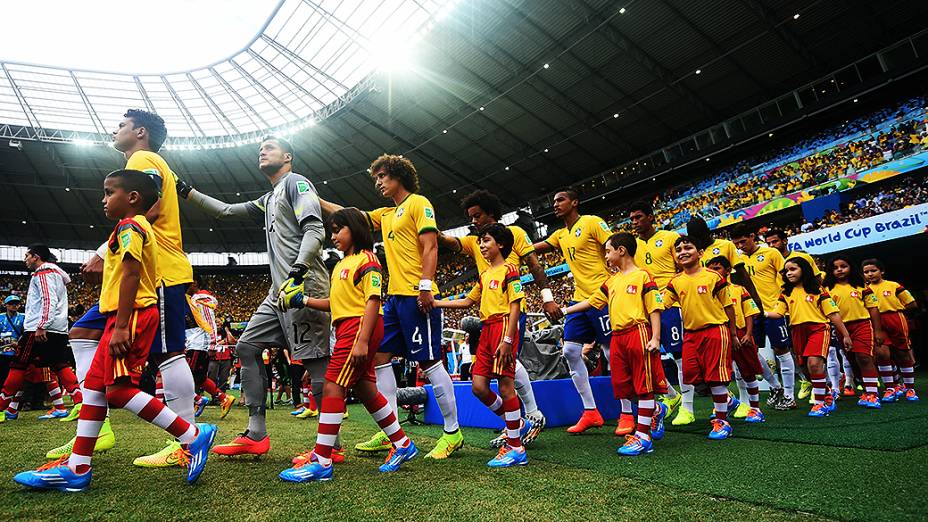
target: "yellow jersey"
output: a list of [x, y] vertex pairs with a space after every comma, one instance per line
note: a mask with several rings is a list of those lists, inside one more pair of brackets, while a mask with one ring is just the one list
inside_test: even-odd
[[333, 323], [345, 318], [358, 317], [363, 317], [368, 300], [375, 297], [380, 299], [382, 291], [382, 272], [380, 263], [372, 252], [365, 250], [358, 253], [346, 256], [336, 264], [332, 272], [329, 296], [331, 317]]
[[112, 313], [118, 311], [120, 283], [123, 274], [122, 261], [127, 255], [140, 263], [139, 285], [133, 306], [136, 310], [157, 304], [157, 292], [160, 282], [158, 274], [158, 255], [159, 247], [155, 239], [154, 229], [142, 214], [119, 221], [108, 239], [104, 261], [99, 308], [101, 313]]
[[503, 264], [498, 266], [489, 268], [480, 274], [479, 282], [467, 293], [467, 298], [480, 303], [479, 310], [480, 318], [483, 322], [492, 319], [504, 318], [509, 315], [511, 303], [524, 301], [525, 296], [520, 279], [517, 265]]
[[680, 304], [685, 330], [699, 330], [709, 326], [729, 323], [725, 308], [732, 306], [727, 290], [728, 284], [726, 279], [716, 272], [702, 267], [698, 272], [692, 275], [681, 272], [669, 281], [663, 295], [666, 307], [676, 303]]
[[184, 251], [180, 223], [178, 197], [176, 191], [177, 177], [159, 154], [149, 151], [137, 151], [129, 157], [125, 168], [144, 172], [155, 180], [160, 190], [160, 205], [158, 218], [152, 225], [158, 246], [159, 257], [158, 261], [159, 275], [165, 286], [171, 286], [193, 282], [192, 267]]
[[806, 260], [811, 266], [813, 270], [815, 277], [820, 278], [824, 277], [824, 272], [820, 269], [812, 256], [805, 252], [801, 251], [790, 251], [785, 257], [785, 261], [795, 258], [801, 258]]
[[[387, 294], [392, 295], [415, 296], [419, 294], [418, 286], [422, 275], [422, 259], [418, 242], [420, 234], [438, 231], [434, 210], [428, 199], [418, 194], [410, 194], [397, 206], [380, 208], [367, 213], [371, 228], [382, 232], [389, 276]], [[433, 293], [437, 292], [437, 285], [433, 285]]]
[[847, 283], [837, 283], [828, 291], [837, 305], [842, 319], [845, 322], [870, 319], [869, 309], [879, 308], [879, 302], [875, 293], [868, 287], [855, 287]]
[[909, 303], [916, 301], [911, 293], [900, 284], [895, 282], [883, 279], [880, 283], [867, 285], [875, 293], [879, 303], [879, 312], [888, 312], [903, 311]]
[[659, 289], [663, 290], [672, 277], [677, 273], [674, 251], [674, 243], [679, 237], [678, 233], [666, 230], [657, 230], [647, 241], [637, 238], [637, 247], [635, 255], [635, 264], [651, 273]]
[[775, 312], [781, 315], [789, 315], [791, 325], [810, 323], [824, 324], [829, 322], [828, 316], [833, 313], [840, 313], [836, 303], [831, 297], [828, 291], [823, 289], [820, 294], [809, 294], [800, 286], [795, 286], [789, 295], [782, 294], [774, 308]]
[[785, 260], [779, 251], [768, 246], [760, 246], [751, 254], [746, 253], [742, 255], [746, 270], [755, 286], [763, 307], [768, 310], [773, 309], [782, 291], [782, 279], [781, 272], [784, 266]]
[[553, 247], [560, 249], [574, 278], [575, 289], [572, 300], [577, 301], [585, 300], [603, 284], [609, 277], [609, 272], [604, 261], [605, 243], [611, 235], [611, 230], [604, 220], [598, 217], [590, 215], [581, 215], [572, 227], [557, 229], [544, 241]]
[[[514, 240], [512, 251], [505, 261], [507, 264], [511, 264], [517, 266], [521, 266], [523, 257], [534, 252], [533, 244], [525, 231], [520, 227], [510, 224], [507, 228], [512, 232]], [[462, 252], [472, 257], [477, 268], [478, 274], [483, 272], [490, 266], [489, 263], [482, 255], [479, 248], [479, 237], [472, 235], [468, 235], [458, 239]]]
[[743, 329], [747, 326], [746, 322], [748, 318], [758, 315], [760, 311], [755, 302], [748, 292], [741, 285], [729, 284], [728, 291], [733, 306], [736, 328]]
[[726, 258], [730, 264], [732, 268], [743, 262], [734, 243], [728, 240], [716, 238], [704, 251], [701, 260], [701, 264], [704, 268], [712, 258], [721, 256]]
[[664, 310], [663, 301], [658, 286], [649, 272], [639, 267], [626, 274], [619, 272], [614, 274], [595, 292], [589, 298], [589, 303], [598, 310], [608, 305], [611, 327], [613, 331], [621, 331], [639, 324], [649, 324], [649, 314], [655, 311], [660, 311]]

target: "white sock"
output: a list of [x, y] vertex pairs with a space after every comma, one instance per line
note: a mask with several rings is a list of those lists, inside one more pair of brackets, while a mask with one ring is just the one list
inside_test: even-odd
[[840, 385], [840, 380], [842, 367], [838, 359], [837, 351], [834, 346], [830, 346], [829, 349], [827, 361], [827, 371], [829, 384], [833, 390], [840, 390], [839, 383]]
[[739, 370], [736, 365], [734, 372], [735, 377], [736, 381], [739, 391], [739, 400], [745, 404], [749, 404], [749, 396], [746, 384]]
[[535, 398], [534, 392], [528, 372], [522, 363], [517, 358], [516, 363], [514, 385], [517, 392], [524, 407], [525, 414], [528, 415], [539, 410]]
[[195, 424], [195, 410], [194, 401], [196, 396], [193, 375], [183, 354], [172, 357], [158, 366], [162, 376], [163, 390], [166, 405], [184, 420], [191, 424]]
[[854, 388], [855, 384], [855, 377], [849, 355], [846, 351], [842, 351], [842, 364], [845, 377], [845, 386], [849, 387]]
[[691, 385], [683, 384], [683, 368], [682, 359], [674, 359], [677, 369], [678, 380], [683, 398], [682, 401], [682, 407], [691, 413], [694, 412], [695, 387]]
[[780, 381], [775, 372], [772, 371], [767, 361], [759, 351], [758, 354], [758, 358], [761, 367], [764, 380], [766, 381], [771, 389], [778, 389], [782, 387]]
[[595, 409], [596, 406], [589, 379], [589, 374], [582, 357], [582, 344], [574, 342], [564, 342], [564, 355], [569, 367], [571, 378], [582, 400], [584, 409]]
[[84, 380], [89, 370], [97, 348], [99, 341], [95, 340], [81, 339], [72, 339], [69, 341], [75, 362], [75, 372], [79, 387], [83, 387]]
[[794, 362], [791, 353], [781, 354], [776, 356], [779, 364], [784, 392], [784, 397], [791, 399], [794, 398], [795, 376], [795, 371]]
[[[386, 399], [390, 407], [394, 414], [398, 415], [397, 396], [397, 384], [394, 372], [393, 373], [392, 362], [388, 362], [375, 368], [376, 384], [377, 389]], [[322, 406], [317, 403], [318, 408]]]
[[671, 399], [673, 399], [679, 395], [679, 394], [673, 386], [668, 383], [667, 388], [668, 390], [666, 394], [664, 394], [666, 398]]
[[632, 404], [631, 400], [622, 398], [624, 399], [620, 399], [621, 413], [626, 415], [630, 415], [633, 413]]
[[459, 428], [455, 395], [453, 382], [443, 364], [439, 362], [428, 369], [425, 373], [433, 387], [434, 395], [442, 414], [444, 422], [444, 429], [446, 433], [455, 433]]

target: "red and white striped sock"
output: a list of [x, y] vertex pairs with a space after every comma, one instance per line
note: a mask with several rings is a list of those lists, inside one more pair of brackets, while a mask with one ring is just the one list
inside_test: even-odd
[[641, 439], [651, 440], [651, 425], [652, 419], [656, 405], [652, 394], [641, 396], [638, 400], [638, 411], [637, 416], [636, 431], [635, 435]]
[[728, 406], [729, 396], [727, 387], [724, 385], [711, 385], [711, 392], [713, 399], [716, 416], [717, 420], [727, 421]]
[[914, 389], [914, 384], [915, 380], [914, 373], [914, 366], [900, 366], [899, 369], [902, 376], [902, 381], [906, 388], [910, 389]]
[[76, 376], [73, 370], [68, 366], [55, 371], [59, 383], [68, 393], [71, 397], [72, 402], [76, 404], [83, 401], [81, 390]]
[[302, 406], [306, 409], [313, 410], [312, 404], [314, 401], [311, 391], [311, 388], [308, 386], [301, 386]]
[[24, 393], [23, 390], [18, 390], [14, 396], [11, 400], [8, 406], [5, 411], [11, 414], [17, 414], [18, 412], [20, 401]]
[[409, 441], [405, 433], [400, 426], [396, 416], [391, 409], [386, 399], [382, 394], [378, 393], [372, 400], [364, 404], [365, 407], [378, 425], [390, 439], [395, 448], [403, 447], [407, 445]]
[[827, 391], [826, 386], [826, 374], [810, 374], [810, 379], [812, 384], [813, 404], [824, 404]]
[[506, 425], [507, 439], [508, 444], [511, 448], [519, 450], [523, 449], [520, 433], [521, 423], [521, 405], [517, 395], [503, 401], [502, 407], [504, 411], [504, 420]]
[[892, 364], [888, 361], [880, 361], [878, 364], [878, 371], [885, 388], [892, 388], [895, 384], [894, 373]]
[[492, 391], [488, 391], [488, 395], [479, 398], [492, 412], [505, 420], [504, 416], [505, 410], [502, 398]]
[[11, 368], [0, 391], [0, 409], [6, 409], [15, 395], [20, 391], [25, 380], [26, 373], [23, 369]]
[[756, 378], [744, 378], [744, 381], [748, 396], [750, 408], [759, 408], [759, 387]]
[[155, 398], [139, 389], [129, 385], [108, 386], [106, 397], [109, 403], [116, 408], [123, 408], [134, 413], [141, 418], [165, 430], [176, 438], [182, 444], [188, 444], [194, 441], [198, 433], [197, 427], [180, 417], [172, 410]]
[[64, 402], [62, 398], [62, 389], [58, 386], [56, 381], [47, 381], [46, 384], [47, 391], [50, 398], [55, 409], [65, 409]]
[[861, 377], [863, 384], [864, 388], [864, 392], [870, 394], [870, 393], [875, 394], [878, 392], [878, 373], [871, 371], [867, 373], [863, 373]]
[[324, 397], [322, 400], [322, 406], [319, 418], [316, 443], [314, 450], [318, 462], [324, 466], [330, 466], [332, 461], [331, 457], [334, 445], [337, 440], [345, 408], [345, 399], [338, 397]]
[[160, 372], [157, 372], [155, 382], [155, 398], [165, 404], [165, 398], [164, 393], [163, 382], [162, 377]]
[[74, 473], [84, 473], [90, 470], [92, 453], [101, 428], [107, 413], [107, 402], [105, 393], [101, 390], [87, 388], [85, 380], [85, 387], [83, 391], [84, 399], [79, 415], [75, 440], [71, 454], [68, 459], [68, 466]]

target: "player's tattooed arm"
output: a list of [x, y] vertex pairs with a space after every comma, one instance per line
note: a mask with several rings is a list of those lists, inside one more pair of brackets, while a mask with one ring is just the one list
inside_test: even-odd
[[553, 299], [553, 294], [548, 287], [548, 282], [544, 268], [541, 264], [536, 253], [533, 251], [522, 257], [522, 261], [527, 265], [535, 283], [539, 289], [543, 302], [543, 310], [547, 318], [552, 322], [556, 322], [562, 319], [563, 315], [559, 306]]
[[751, 296], [754, 301], [757, 305], [761, 313], [764, 313], [763, 305], [752, 279], [750, 277], [744, 263], [742, 262], [734, 266], [734, 270], [730, 276], [731, 281], [745, 288]]

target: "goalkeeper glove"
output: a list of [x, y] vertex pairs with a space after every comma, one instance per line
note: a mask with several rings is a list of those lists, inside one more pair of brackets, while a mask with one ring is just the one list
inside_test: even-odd
[[285, 312], [291, 309], [299, 309], [305, 307], [303, 288], [302, 282], [296, 284], [292, 279], [288, 279], [279, 290], [277, 298], [277, 304], [278, 308], [281, 312]]
[[185, 199], [187, 199], [190, 193], [194, 188], [186, 182], [179, 178], [177, 178], [176, 185], [176, 191], [179, 196]]

